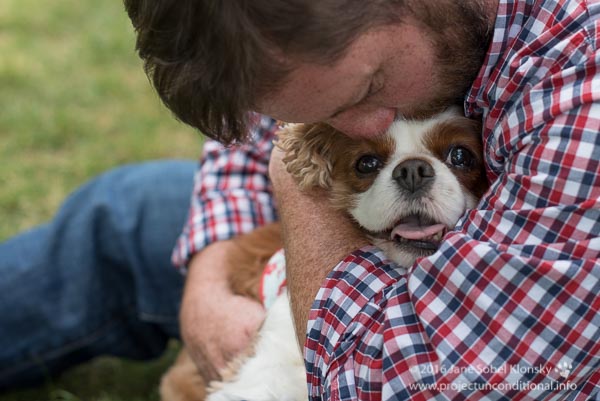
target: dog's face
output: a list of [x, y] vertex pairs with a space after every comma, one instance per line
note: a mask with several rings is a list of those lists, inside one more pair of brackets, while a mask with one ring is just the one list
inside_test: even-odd
[[386, 134], [374, 139], [364, 140], [352, 139], [324, 124], [287, 126], [280, 134], [278, 145], [287, 152], [286, 162], [288, 171], [297, 179], [302, 187], [320, 186], [328, 190], [333, 205], [348, 212], [369, 235], [375, 244], [384, 250], [387, 256], [403, 266], [409, 266], [419, 257], [429, 255], [435, 251], [446, 231], [453, 228], [467, 209], [474, 207], [487, 188], [483, 162], [479, 123], [465, 118], [454, 109], [423, 121], [396, 121]]

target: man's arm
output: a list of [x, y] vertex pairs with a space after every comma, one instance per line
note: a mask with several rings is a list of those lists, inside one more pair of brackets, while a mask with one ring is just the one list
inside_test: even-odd
[[304, 345], [309, 310], [324, 279], [334, 266], [347, 255], [356, 249], [368, 244], [367, 240], [347, 216], [331, 208], [325, 192], [318, 190], [308, 193], [300, 191], [294, 180], [286, 171], [282, 160], [283, 152], [277, 148], [272, 153], [269, 171], [274, 190], [282, 228], [286, 257], [286, 269], [288, 290], [298, 339], [300, 346]]
[[206, 141], [199, 169], [196, 176], [187, 223], [173, 253], [173, 263], [187, 274], [180, 314], [182, 336], [194, 359], [202, 370], [211, 372], [224, 366], [225, 361], [245, 347], [264, 317], [262, 306], [255, 302], [232, 294], [227, 281], [229, 239], [275, 220], [275, 212], [268, 175], [268, 165], [276, 123], [271, 119], [263, 115], [257, 121], [252, 134], [253, 143], [227, 148], [214, 141]]

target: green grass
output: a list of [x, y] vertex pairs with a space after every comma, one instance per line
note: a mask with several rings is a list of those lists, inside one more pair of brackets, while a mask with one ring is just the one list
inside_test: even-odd
[[[134, 53], [134, 34], [120, 0], [108, 1], [84, 0], [1, 0], [0, 6], [0, 167], [0, 241], [24, 229], [48, 220], [68, 193], [90, 178], [115, 166], [143, 160], [163, 158], [196, 158], [202, 145], [199, 134], [177, 122], [160, 103], [143, 73], [141, 63]], [[0, 401], [19, 400], [100, 400], [105, 401], [157, 399], [156, 386], [160, 375], [176, 352], [172, 348], [162, 360], [151, 363], [136, 363], [110, 359], [101, 359], [67, 373], [58, 380], [36, 389], [0, 395]]]
[[50, 381], [45, 385], [37, 388], [25, 389], [1, 395], [0, 400], [5, 401], [159, 401], [157, 387], [161, 376], [175, 358], [178, 345], [173, 341], [166, 352], [159, 360], [147, 362], [135, 362], [106, 357], [98, 358], [91, 362], [68, 371], [57, 380]]
[[0, 165], [0, 239], [4, 239], [18, 231], [48, 219], [56, 209], [67, 193], [89, 178], [116, 165], [148, 159], [165, 158], [196, 158], [200, 148], [200, 136], [189, 128], [176, 122], [158, 100], [142, 70], [141, 62], [134, 53], [134, 34], [120, 0], [108, 1], [82, 0], [57, 0], [46, 2], [35, 0], [1, 0], [0, 5]]

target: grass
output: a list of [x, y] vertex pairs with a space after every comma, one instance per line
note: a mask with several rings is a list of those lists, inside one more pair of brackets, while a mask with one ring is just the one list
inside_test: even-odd
[[0, 396], [0, 400], [5, 401], [159, 401], [157, 387], [161, 376], [174, 359], [179, 345], [173, 341], [165, 354], [159, 360], [147, 362], [136, 362], [104, 357], [98, 358], [87, 364], [73, 369], [63, 374], [58, 380], [52, 381], [41, 387], [14, 391]]
[[196, 158], [200, 148], [200, 136], [190, 129], [176, 122], [154, 94], [142, 70], [141, 62], [134, 53], [134, 35], [121, 1], [59, 0], [41, 3], [37, 0], [3, 0], [0, 5], [0, 137], [0, 239], [4, 239], [18, 231], [48, 219], [56, 209], [66, 194], [91, 177], [114, 166], [147, 159], [166, 158]]
[[[0, 6], [0, 152], [0, 241], [50, 218], [67, 194], [90, 178], [115, 166], [149, 159], [170, 158], [197, 158], [201, 145], [201, 137], [191, 129], [175, 121], [153, 92], [142, 70], [141, 62], [134, 53], [134, 33], [120, 1], [60, 0], [45, 2], [37, 0], [1, 0]], [[173, 357], [175, 350], [173, 345], [163, 359], [150, 363], [139, 363], [103, 358], [69, 372], [59, 379], [41, 388], [0, 395], [0, 401], [67, 400], [129, 401], [157, 399], [156, 388], [159, 376]]]

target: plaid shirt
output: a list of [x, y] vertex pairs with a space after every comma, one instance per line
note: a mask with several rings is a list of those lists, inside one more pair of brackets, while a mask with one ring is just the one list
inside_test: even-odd
[[[485, 157], [491, 188], [475, 210], [469, 211], [435, 254], [418, 262], [405, 275], [375, 246], [357, 250], [338, 264], [325, 280], [312, 307], [305, 346], [310, 399], [343, 400], [581, 400], [600, 399], [600, 110], [600, 53], [597, 48], [600, 37], [600, 1], [500, 0], [493, 41], [482, 69], [465, 101], [467, 115], [483, 115]], [[246, 227], [274, 217], [264, 180], [264, 191], [250, 201], [217, 196], [220, 213], [213, 217], [214, 203], [202, 211], [192, 205], [192, 217], [178, 249], [197, 249], [223, 232], [231, 235], [247, 221]], [[225, 167], [246, 160], [237, 156], [225, 156]], [[203, 173], [212, 181], [227, 180], [226, 176]], [[205, 182], [199, 181], [196, 193], [204, 193]], [[213, 189], [226, 190], [230, 188], [211, 185]], [[238, 203], [251, 206], [237, 210]], [[241, 184], [243, 177], [233, 179]]]

